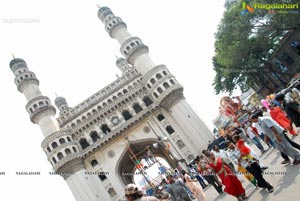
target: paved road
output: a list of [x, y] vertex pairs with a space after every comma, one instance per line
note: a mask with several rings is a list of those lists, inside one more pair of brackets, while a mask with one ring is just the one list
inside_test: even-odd
[[[296, 165], [284, 165], [280, 164], [283, 159], [281, 157], [279, 152], [275, 149], [270, 149], [260, 157], [262, 158], [264, 164], [268, 166], [268, 170], [265, 170], [265, 174], [264, 178], [270, 183], [274, 186], [274, 193], [268, 193], [267, 191], [260, 188], [256, 188], [249, 182], [245, 180], [241, 177], [243, 180], [242, 184], [246, 191], [246, 195], [250, 197], [246, 201], [300, 201], [300, 164]], [[220, 196], [212, 186], [211, 186], [204, 190], [207, 197], [206, 201], [235, 201], [235, 198], [225, 193]], [[300, 136], [290, 138], [299, 144], [300, 144]], [[251, 145], [256, 152], [260, 153], [255, 146]], [[263, 147], [267, 147], [266, 145]]]

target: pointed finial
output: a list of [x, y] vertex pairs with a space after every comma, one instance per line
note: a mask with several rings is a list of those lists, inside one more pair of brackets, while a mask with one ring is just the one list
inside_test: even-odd
[[101, 8], [99, 4], [97, 4], [98, 8]]
[[11, 54], [14, 60], [16, 58], [14, 54], [12, 52]]

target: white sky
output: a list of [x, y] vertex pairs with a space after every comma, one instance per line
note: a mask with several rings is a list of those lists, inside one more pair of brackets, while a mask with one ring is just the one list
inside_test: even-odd
[[[40, 88], [43, 94], [49, 97], [54, 105], [55, 93], [66, 98], [70, 106], [74, 106], [116, 79], [116, 74], [122, 75], [115, 64], [115, 55], [122, 56], [119, 52], [120, 45], [105, 32], [104, 26], [97, 16], [97, 4], [110, 7], [116, 16], [121, 17], [126, 24], [131, 35], [140, 37], [150, 49], [149, 55], [156, 64], [165, 64], [176, 78], [184, 87], [184, 93], [187, 100], [203, 120], [212, 128], [212, 120], [217, 114], [219, 102], [221, 95], [215, 96], [211, 85], [214, 77], [214, 73], [211, 60], [214, 52], [214, 33], [223, 13], [224, 0], [211, 0], [207, 1], [191, 0], [153, 0], [149, 1], [143, 0], [72, 1], [68, 0], [61, 1], [55, 0], [50, 1], [26, 0], [1, 0], [0, 5], [0, 90], [2, 94], [0, 101], [1, 119], [2, 124], [0, 155], [1, 161], [0, 172], [6, 172], [5, 176], [0, 176], [0, 182], [1, 200], [7, 201], [14, 200], [36, 200], [51, 201], [56, 200], [75, 201], [65, 181], [60, 176], [50, 176], [51, 166], [40, 146], [43, 136], [38, 126], [31, 123], [25, 108], [26, 103], [24, 95], [18, 92], [14, 82], [14, 76], [9, 67], [12, 53], [26, 61], [30, 70], [34, 72], [40, 81]], [[16, 176], [16, 171], [40, 171], [42, 176]]]

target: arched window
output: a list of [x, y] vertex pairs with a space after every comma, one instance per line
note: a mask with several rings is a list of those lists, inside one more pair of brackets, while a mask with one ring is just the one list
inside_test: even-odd
[[163, 90], [159, 87], [158, 86], [157, 90], [160, 94], [163, 93]]
[[154, 102], [147, 96], [145, 96], [143, 99], [143, 101], [147, 107], [148, 106], [150, 105]]
[[124, 94], [128, 92], [128, 90], [124, 89], [123, 92]]
[[166, 118], [161, 114], [160, 113], [157, 117], [158, 120], [161, 121]]
[[158, 96], [156, 92], [153, 93], [153, 94], [155, 98], [158, 98]]
[[166, 76], [167, 74], [167, 72], [166, 71], [161, 72], [164, 73], [162, 74]]
[[163, 85], [165, 89], [168, 89], [170, 87], [168, 83], [166, 82], [164, 82]]
[[57, 156], [60, 161], [63, 157], [64, 157], [62, 153], [60, 152], [58, 152]]
[[53, 161], [55, 165], [57, 162], [55, 158], [56, 157], [52, 157], [52, 161]]
[[68, 135], [67, 140], [69, 142], [71, 142], [71, 139]]
[[137, 103], [136, 102], [133, 106], [134, 111], [137, 113], [141, 112], [143, 110], [141, 106]]
[[76, 152], [77, 152], [77, 149], [74, 147], [72, 147], [73, 151]]
[[90, 138], [91, 137], [93, 142], [96, 142], [98, 138], [99, 140], [100, 138], [96, 131], [92, 131], [90, 134]]
[[154, 78], [153, 78], [151, 79], [150, 80], [151, 84], [155, 84], [155, 82], [156, 82]]
[[51, 150], [48, 145], [47, 150], [49, 152], [51, 152]]
[[100, 172], [98, 176], [101, 181], [103, 181], [107, 179], [106, 174], [105, 176], [105, 172]]
[[126, 121], [130, 119], [131, 117], [132, 119], [132, 115], [126, 110], [127, 111], [123, 111], [122, 114], [122, 115]]
[[43, 106], [45, 104], [41, 101], [37, 104], [39, 104], [39, 106]]
[[83, 149], [87, 148], [89, 145], [89, 144], [85, 138], [82, 138], [82, 140], [81, 138], [79, 142], [82, 148]]
[[68, 148], [66, 148], [65, 151], [66, 155], [70, 155], [71, 154], [71, 150]]
[[163, 78], [162, 77], [162, 76], [159, 72], [157, 75], [156, 73], [156, 78], [159, 79]]
[[92, 111], [93, 114], [97, 113], [97, 112], [94, 108]]
[[151, 86], [148, 82], [147, 86], [149, 90], [151, 87]]
[[174, 133], [175, 132], [173, 128], [171, 127], [173, 126], [168, 125], [166, 128], [167, 132], [170, 134]]
[[60, 145], [61, 144], [67, 143], [66, 142], [64, 138], [60, 138], [59, 141]]
[[54, 150], [58, 145], [56, 142], [52, 142], [51, 145]]
[[107, 134], [111, 132], [111, 129], [106, 125], [108, 124], [103, 124], [101, 127], [102, 132], [105, 134]]
[[73, 128], [77, 125], [74, 123], [72, 123], [71, 126]]
[[175, 85], [175, 82], [172, 78], [170, 81], [172, 85]]
[[94, 158], [91, 162], [92, 167], [96, 167], [94, 166], [98, 165], [97, 159], [96, 161]]

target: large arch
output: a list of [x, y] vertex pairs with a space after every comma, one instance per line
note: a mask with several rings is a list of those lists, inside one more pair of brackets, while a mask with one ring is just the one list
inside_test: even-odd
[[[130, 141], [118, 160], [117, 164], [116, 165], [116, 172], [118, 175], [120, 179], [124, 184], [124, 185], [135, 182], [133, 177], [136, 169], [136, 168], [134, 163], [130, 156], [131, 156], [131, 151], [136, 155], [136, 157], [140, 162], [144, 156], [146, 152], [146, 147], [149, 146], [153, 156], [158, 157], [158, 156], [166, 160], [172, 168], [175, 168], [178, 161], [173, 157], [173, 159], [166, 151], [160, 142], [156, 139], [144, 139], [142, 140], [134, 141]], [[157, 148], [156, 148], [152, 145], [156, 143], [158, 145]], [[129, 146], [131, 150], [130, 152], [129, 148]]]

